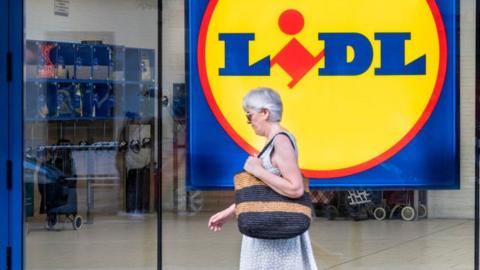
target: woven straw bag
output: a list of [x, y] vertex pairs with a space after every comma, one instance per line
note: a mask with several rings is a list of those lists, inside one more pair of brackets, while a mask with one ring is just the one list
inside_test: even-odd
[[[312, 204], [309, 193], [308, 184], [308, 179], [304, 178], [305, 193], [299, 198], [290, 198], [277, 193], [262, 181], [244, 170], [243, 172], [236, 174], [234, 178], [236, 213], [239, 231], [243, 234], [254, 238], [267, 239], [285, 239], [297, 236], [308, 230], [311, 220], [311, 211]], [[259, 155], [260, 157], [272, 142], [273, 138], [265, 147]]]

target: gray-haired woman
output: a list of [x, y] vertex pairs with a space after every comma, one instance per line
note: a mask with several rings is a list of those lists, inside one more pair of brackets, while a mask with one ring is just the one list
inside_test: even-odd
[[[280, 96], [270, 88], [258, 88], [249, 92], [243, 99], [243, 106], [248, 122], [252, 127], [257, 135], [265, 137], [267, 142], [273, 139], [272, 143], [260, 158], [249, 156], [244, 165], [244, 170], [260, 179], [278, 193], [288, 197], [295, 198], [302, 196], [304, 192], [303, 181], [298, 164], [298, 158], [295, 137], [280, 126], [283, 108]], [[317, 269], [311, 246], [308, 231], [301, 235], [290, 239], [269, 240], [252, 238], [244, 235], [242, 241], [240, 264], [240, 270], [265, 270], [269, 269], [288, 270], [313, 270]], [[229, 207], [213, 215], [208, 222], [209, 228], [215, 232], [220, 231], [222, 226], [235, 215], [235, 203]]]

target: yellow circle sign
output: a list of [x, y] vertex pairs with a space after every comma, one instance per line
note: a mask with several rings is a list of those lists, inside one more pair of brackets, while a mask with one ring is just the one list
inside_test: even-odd
[[307, 177], [327, 178], [350, 175], [366, 170], [386, 160], [402, 149], [418, 133], [430, 116], [439, 98], [443, 85], [446, 70], [447, 52], [445, 32], [441, 16], [434, 0], [420, 1], [416, 0], [392, 1], [375, 0], [323, 1], [310, 0], [302, 1], [255, 1], [251, 0], [233, 1], [209, 1], [202, 23], [199, 35], [198, 52], [199, 75], [207, 102], [221, 125], [233, 140], [249, 153], [254, 154], [265, 142], [257, 136], [246, 122], [241, 103], [243, 96], [251, 89], [263, 86], [275, 89], [282, 97], [284, 108], [282, 124], [296, 136], [299, 148], [301, 169]]

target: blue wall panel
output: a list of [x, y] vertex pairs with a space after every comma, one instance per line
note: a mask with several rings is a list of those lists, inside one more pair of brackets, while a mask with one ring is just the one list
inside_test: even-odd
[[23, 27], [24, 14], [23, 1], [10, 0], [9, 7], [9, 48], [12, 53], [12, 64], [13, 68], [12, 73], [12, 81], [9, 86], [8, 111], [8, 132], [9, 138], [8, 143], [9, 157], [12, 161], [12, 169], [13, 185], [10, 197], [10, 208], [11, 210], [9, 235], [12, 247], [12, 270], [18, 270], [23, 269], [23, 239], [24, 233], [23, 196], [23, 119], [23, 78], [24, 26]]
[[[8, 152], [8, 148], [7, 144], [8, 140], [8, 136], [7, 132], [0, 132], [0, 269], [4, 269], [6, 262], [5, 250], [8, 243], [9, 199], [8, 201], [9, 195], [6, 186], [6, 163]], [[0, 63], [6, 63], [6, 56], [8, 49], [8, 15], [7, 0], [0, 0]], [[7, 105], [8, 95], [8, 84], [6, 80], [6, 66], [3, 64], [0, 65], [0, 127], [2, 130], [6, 130], [8, 123]]]

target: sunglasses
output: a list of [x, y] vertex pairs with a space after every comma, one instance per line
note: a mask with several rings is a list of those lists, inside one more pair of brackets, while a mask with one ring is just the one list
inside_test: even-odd
[[[254, 113], [259, 113], [256, 111], [252, 111], [254, 112], [246, 113], [247, 123], [250, 124], [251, 124], [251, 121]], [[258, 112], [264, 112], [264, 109], [263, 109]]]
[[251, 112], [246, 114], [247, 122], [249, 124], [250, 124], [252, 119], [253, 115], [255, 112]]

